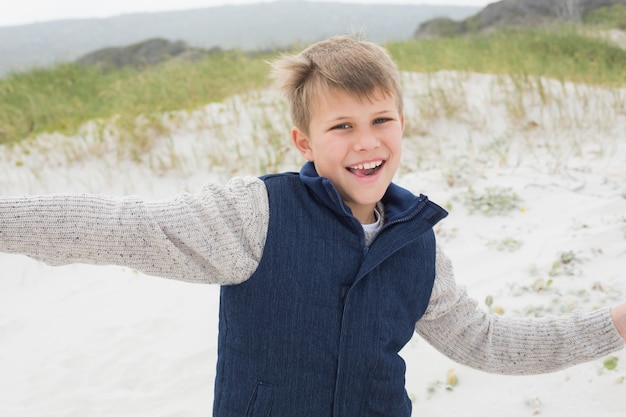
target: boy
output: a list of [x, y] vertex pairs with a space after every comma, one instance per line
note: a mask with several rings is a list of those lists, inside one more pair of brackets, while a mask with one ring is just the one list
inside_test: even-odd
[[385, 50], [368, 42], [338, 36], [315, 44], [295, 56], [283, 57], [274, 63], [273, 76], [289, 101], [293, 123], [292, 142], [308, 161], [299, 172], [252, 178], [234, 178], [225, 187], [208, 183], [198, 195], [182, 195], [168, 201], [146, 202], [134, 197], [119, 199], [93, 195], [57, 195], [0, 199], [0, 251], [25, 254], [54, 265], [76, 262], [126, 265], [144, 273], [192, 282], [222, 284], [214, 416], [219, 417], [249, 416], [320, 417], [411, 416], [411, 404], [404, 387], [405, 365], [398, 353], [416, 331], [451, 359], [489, 372], [527, 374], [552, 371], [600, 357], [623, 347], [626, 336], [626, 304], [584, 315], [538, 320], [505, 318], [486, 314], [455, 284], [450, 262], [437, 246], [432, 227], [448, 213], [424, 196], [416, 196], [391, 182], [399, 163], [404, 120], [398, 71]]

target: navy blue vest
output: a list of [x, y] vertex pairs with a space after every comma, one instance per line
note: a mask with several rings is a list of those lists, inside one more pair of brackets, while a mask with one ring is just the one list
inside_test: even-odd
[[429, 302], [435, 275], [435, 240], [432, 226], [447, 214], [440, 207], [391, 183], [383, 199], [386, 225], [369, 248], [365, 247], [363, 230], [328, 179], [318, 177], [312, 164], [307, 163], [300, 173], [287, 173], [263, 177], [268, 191], [270, 212], [267, 239], [262, 258], [256, 272], [243, 284], [222, 287], [221, 294], [217, 373], [215, 386], [214, 417], [358, 417], [381, 416], [408, 417], [411, 413], [411, 404], [405, 389], [405, 365], [398, 353], [413, 335], [415, 324], [423, 314]]

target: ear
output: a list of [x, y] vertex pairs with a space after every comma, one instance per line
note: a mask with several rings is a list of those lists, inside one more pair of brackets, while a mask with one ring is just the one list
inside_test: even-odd
[[401, 129], [404, 134], [405, 120], [405, 116], [403, 112], [401, 115]]
[[308, 161], [313, 162], [314, 160], [313, 155], [313, 151], [310, 145], [310, 139], [307, 134], [297, 127], [293, 127], [291, 133], [292, 141], [298, 150]]

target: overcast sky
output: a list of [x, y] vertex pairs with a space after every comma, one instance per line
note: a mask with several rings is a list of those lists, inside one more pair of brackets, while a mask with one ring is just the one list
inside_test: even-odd
[[[24, 24], [70, 18], [81, 18], [108, 17], [127, 13], [178, 10], [208, 7], [227, 4], [257, 3], [261, 0], [236, 0], [232, 1], [218, 0], [98, 0], [93, 2], [86, 0], [0, 0], [0, 26], [20, 25]], [[482, 7], [497, 0], [361, 0], [338, 0], [343, 2], [364, 3], [424, 4], [443, 4], [468, 5]]]

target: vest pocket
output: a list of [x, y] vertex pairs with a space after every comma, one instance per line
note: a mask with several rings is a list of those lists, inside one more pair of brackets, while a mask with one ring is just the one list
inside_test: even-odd
[[250, 399], [246, 415], [246, 417], [269, 417], [270, 415], [274, 397], [274, 386], [261, 382], [259, 382], [256, 387]]

